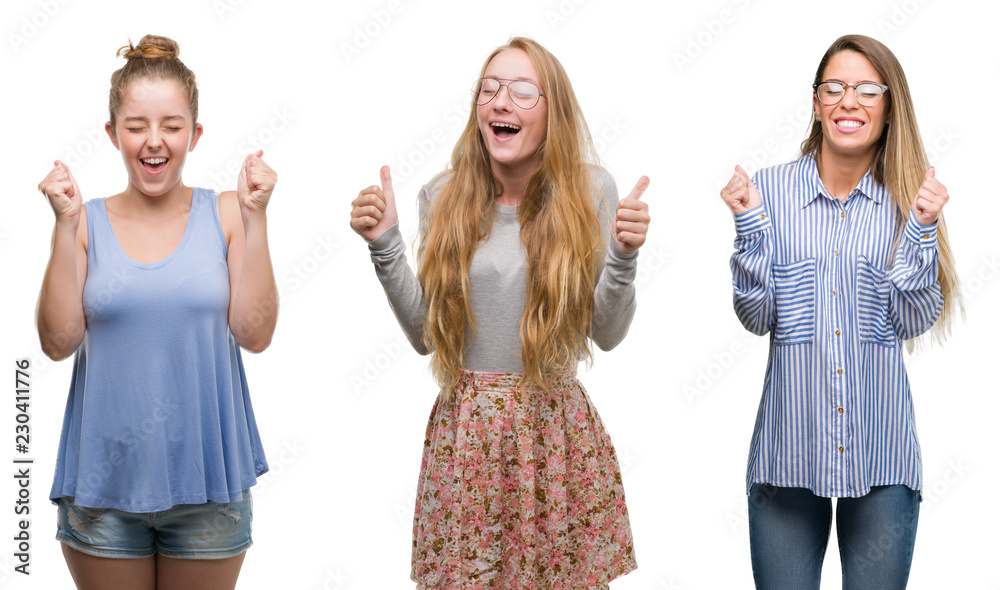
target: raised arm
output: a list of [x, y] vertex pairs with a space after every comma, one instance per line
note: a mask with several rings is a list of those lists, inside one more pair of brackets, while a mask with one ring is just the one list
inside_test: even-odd
[[53, 360], [64, 359], [76, 351], [83, 339], [86, 323], [83, 307], [83, 290], [87, 274], [87, 226], [85, 209], [78, 185], [66, 165], [59, 161], [55, 161], [53, 170], [39, 183], [38, 188], [48, 199], [55, 215], [50, 257], [43, 279], [36, 311], [36, 322], [42, 351]]
[[634, 281], [636, 275], [638, 250], [645, 242], [650, 218], [647, 204], [639, 199], [649, 184], [649, 179], [643, 175], [626, 198], [618, 201], [614, 181], [607, 177], [601, 190], [603, 204], [609, 208], [599, 214], [613, 221], [608, 229], [612, 236], [608, 244], [603, 269], [596, 285], [594, 295], [593, 327], [592, 338], [595, 344], [603, 350], [610, 350], [619, 344], [628, 332], [636, 308]]
[[941, 313], [944, 301], [938, 277], [937, 223], [940, 212], [949, 199], [946, 187], [935, 178], [935, 172], [932, 166], [926, 173], [922, 184], [914, 198], [905, 228], [896, 251], [892, 268], [889, 273], [890, 290], [889, 313], [896, 334], [903, 339], [916, 337], [931, 328]]
[[237, 343], [251, 352], [261, 352], [269, 345], [275, 329], [278, 310], [278, 295], [268, 246], [266, 209], [276, 182], [276, 174], [261, 158], [263, 152], [259, 151], [247, 157], [239, 174], [236, 192], [228, 191], [220, 194], [220, 209], [224, 230], [229, 234], [227, 262], [230, 276], [230, 296], [229, 319], [230, 329]]
[[[431, 351], [423, 344], [423, 331], [427, 310], [422, 289], [416, 276], [407, 263], [405, 253], [406, 247], [398, 226], [398, 218], [389, 167], [384, 165], [380, 171], [381, 186], [374, 185], [363, 189], [352, 203], [352, 208], [350, 225], [368, 244], [377, 277], [382, 285], [393, 313], [413, 348], [420, 354], [427, 354]], [[424, 231], [429, 208], [429, 197], [423, 188], [419, 196], [421, 225], [421, 236]]]
[[771, 222], [765, 211], [761, 195], [741, 166], [736, 166], [735, 173], [729, 182], [720, 192], [720, 196], [733, 213], [737, 232], [734, 244], [736, 251], [731, 257], [730, 264], [733, 277], [733, 290], [734, 308], [739, 319], [746, 329], [758, 335], [766, 334], [772, 327], [774, 320], [774, 298], [771, 280], [772, 251], [769, 237]]

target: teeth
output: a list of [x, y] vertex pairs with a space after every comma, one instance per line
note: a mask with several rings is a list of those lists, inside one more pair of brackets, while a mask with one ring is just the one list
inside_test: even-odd
[[165, 158], [145, 158], [140, 160], [147, 164], [154, 165], [164, 163], [168, 160]]
[[517, 125], [509, 123], [498, 122], [494, 122], [490, 125], [495, 128], [509, 128], [515, 130], [520, 130], [521, 127]]
[[842, 120], [837, 122], [837, 125], [841, 127], [853, 128], [857, 128], [862, 127], [863, 123], [859, 121]]

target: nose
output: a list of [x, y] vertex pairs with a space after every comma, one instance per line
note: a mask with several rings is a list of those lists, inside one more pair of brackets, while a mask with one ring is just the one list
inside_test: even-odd
[[856, 90], [853, 86], [848, 86], [845, 90], [844, 96], [842, 99], [841, 104], [846, 108], [851, 109], [855, 109], [860, 107], [860, 103], [858, 103], [857, 98]]
[[493, 100], [494, 109], [505, 111], [511, 111], [512, 103], [509, 92], [509, 86], [505, 84], [501, 86]]
[[151, 126], [147, 134], [146, 141], [147, 146], [151, 148], [156, 148], [162, 145], [162, 131], [154, 126]]

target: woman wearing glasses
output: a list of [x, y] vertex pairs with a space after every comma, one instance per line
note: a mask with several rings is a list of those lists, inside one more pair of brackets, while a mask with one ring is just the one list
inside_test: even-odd
[[419, 193], [420, 222], [419, 271], [415, 277], [406, 264], [388, 167], [381, 168], [381, 185], [364, 189], [354, 201], [350, 226], [367, 240], [377, 273], [396, 316], [417, 352], [432, 353], [432, 368], [442, 388], [429, 419], [417, 494], [411, 576], [419, 588], [607, 588], [609, 581], [636, 568], [620, 473], [612, 443], [585, 391], [575, 377], [577, 362], [590, 355], [589, 339], [605, 350], [615, 347], [627, 333], [635, 308], [633, 284], [638, 248], [644, 243], [649, 220], [646, 205], [638, 199], [649, 183], [644, 176], [628, 196], [619, 202], [614, 182], [602, 168], [587, 164], [595, 159], [589, 132], [564, 69], [555, 57], [534, 41], [516, 37], [488, 57], [475, 88], [473, 109], [452, 157], [451, 169], [433, 179]]
[[735, 216], [737, 235], [732, 263], [735, 311], [746, 328], [757, 334], [771, 333], [771, 351], [750, 452], [747, 478], [752, 565], [757, 588], [817, 588], [832, 518], [831, 498], [838, 497], [836, 521], [845, 588], [896, 589], [906, 586], [915, 539], [921, 484], [921, 462], [909, 384], [903, 364], [903, 343], [934, 328], [940, 338], [946, 334], [957, 300], [957, 280], [941, 212], [950, 197], [925, 157], [904, 72], [893, 54], [881, 43], [865, 36], [849, 35], [839, 39], [827, 50], [815, 74], [814, 121], [797, 161], [759, 171], [752, 181], [740, 167], [720, 194]]

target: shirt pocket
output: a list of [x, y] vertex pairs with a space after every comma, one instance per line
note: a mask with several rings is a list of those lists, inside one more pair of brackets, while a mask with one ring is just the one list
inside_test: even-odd
[[856, 280], [856, 299], [859, 335], [861, 343], [872, 343], [893, 348], [896, 343], [896, 336], [888, 312], [890, 292], [890, 284], [886, 272], [873, 266], [865, 256], [859, 256], [857, 261]]
[[813, 342], [815, 332], [816, 296], [816, 258], [809, 258], [797, 262], [772, 266], [772, 275], [775, 304], [776, 323], [773, 329], [773, 343], [778, 344], [796, 344]]

